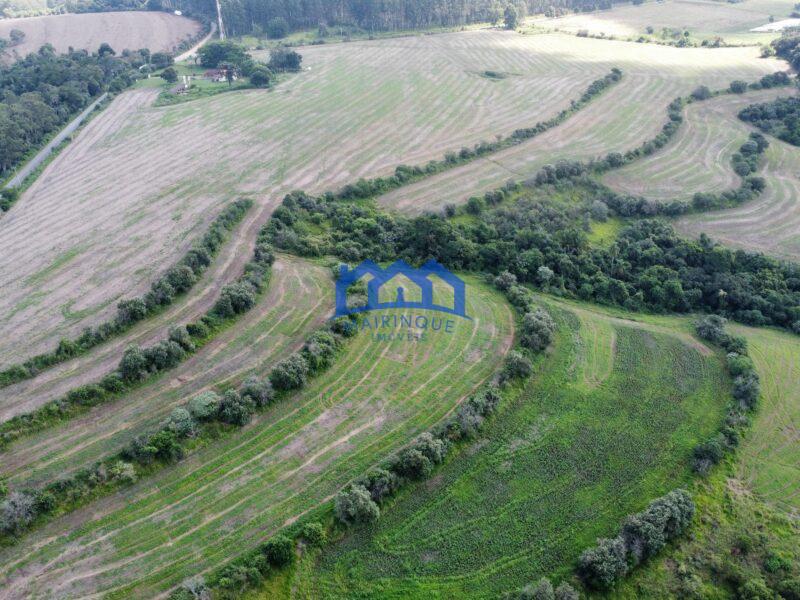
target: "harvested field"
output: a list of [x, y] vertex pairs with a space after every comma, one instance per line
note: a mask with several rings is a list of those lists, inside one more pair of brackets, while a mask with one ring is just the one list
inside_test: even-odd
[[181, 41], [197, 34], [202, 27], [198, 22], [188, 18], [163, 12], [126, 11], [122, 12], [111, 12], [55, 15], [16, 19], [0, 19], [0, 37], [8, 38], [11, 29], [19, 29], [25, 33], [25, 39], [21, 44], [8, 48], [4, 58], [21, 58], [31, 52], [35, 52], [46, 43], [52, 44], [60, 54], [71, 48], [96, 51], [103, 42], [107, 42], [118, 53], [125, 49], [149, 48], [152, 52], [167, 51], [172, 52]]
[[617, 65], [624, 73], [622, 81], [563, 124], [523, 144], [429, 178], [382, 196], [379, 200], [385, 206], [412, 213], [440, 209], [448, 203], [464, 203], [470, 195], [478, 195], [501, 186], [509, 179], [522, 180], [533, 175], [544, 165], [561, 159], [586, 160], [615, 151], [624, 152], [655, 136], [666, 120], [666, 108], [674, 98], [687, 95], [701, 83], [713, 89], [726, 88], [733, 79], [752, 80], [787, 67], [783, 61], [759, 59], [757, 48], [686, 49], [555, 35], [532, 35], [522, 39], [542, 56], [552, 55], [555, 60], [571, 63], [570, 69], [580, 68], [590, 55], [592, 63], [607, 69]]
[[761, 252], [781, 258], [792, 260], [800, 260], [800, 176], [800, 149], [768, 136], [770, 146], [765, 153], [766, 165], [757, 173], [766, 179], [766, 188], [757, 199], [735, 208], [687, 216], [676, 221], [676, 228], [683, 233], [693, 237], [705, 232], [714, 239], [732, 247]]
[[375, 343], [365, 331], [354, 338], [332, 368], [295, 397], [272, 407], [248, 426], [129, 489], [55, 521], [26, 536], [16, 547], [0, 550], [0, 598], [108, 596], [114, 598], [151, 598], [189, 576], [214, 566], [259, 543], [277, 529], [328, 499], [348, 480], [442, 418], [465, 396], [494, 373], [514, 337], [512, 311], [498, 294], [467, 277], [467, 311], [474, 321], [457, 319], [452, 334], [431, 335], [425, 342]]
[[749, 346], [749, 352], [754, 361], [762, 383], [762, 396], [760, 405], [751, 430], [739, 453], [738, 476], [752, 490], [767, 502], [795, 515], [800, 515], [800, 437], [800, 394], [797, 383], [800, 376], [800, 341], [797, 336], [772, 330], [733, 326], [733, 330], [747, 338]]
[[219, 389], [236, 385], [254, 372], [268, 372], [271, 366], [301, 346], [307, 336], [329, 316], [333, 295], [333, 282], [328, 270], [303, 260], [282, 256], [274, 265], [269, 289], [257, 306], [181, 365], [142, 387], [109, 404], [96, 407], [83, 416], [19, 441], [3, 452], [0, 477], [7, 477], [17, 487], [34, 486], [67, 475], [118, 451], [135, 436], [155, 427], [176, 407], [185, 404], [189, 397], [212, 387]]
[[794, 93], [792, 88], [763, 90], [739, 95], [726, 95], [687, 105], [684, 112], [685, 120], [680, 130], [668, 144], [652, 155], [622, 168], [610, 172], [603, 177], [603, 182], [615, 190], [664, 202], [677, 199], [690, 200], [694, 192], [720, 192], [737, 187], [742, 179], [735, 174], [730, 159], [755, 128], [737, 119], [738, 112], [749, 104], [768, 101]]
[[[263, 223], [286, 191], [299, 187], [319, 193], [362, 177], [389, 174], [399, 162], [418, 163], [443, 156], [443, 152], [546, 119], [565, 107], [595, 79], [607, 73], [610, 63], [588, 61], [565, 53], [574, 42], [563, 36], [521, 36], [513, 33], [478, 31], [448, 35], [416, 37], [303, 48], [305, 70], [272, 90], [230, 93], [170, 107], [152, 108], [153, 90], [127, 91], [79, 134], [0, 221], [0, 251], [6, 259], [0, 267], [0, 364], [5, 365], [53, 348], [60, 337], [72, 337], [85, 327], [109, 318], [117, 300], [143, 292], [157, 271], [170, 265], [188, 246], [223, 204], [243, 194], [253, 194], [257, 205], [253, 216]], [[514, 74], [495, 81], [478, 75], [489, 68]]]
[[[632, 321], [619, 311], [544, 299], [560, 324], [553, 349], [524, 391], [502, 408], [473, 444], [442, 467], [434, 480], [415, 486], [392, 503], [375, 526], [354, 529], [339, 542], [304, 560], [291, 581], [303, 598], [497, 598], [543, 576], [568, 579], [578, 554], [600, 537], [614, 533], [626, 514], [643, 509], [651, 499], [691, 480], [690, 459], [693, 446], [717, 428], [724, 415], [727, 381], [718, 354], [701, 352], [702, 344], [688, 339], [689, 319], [654, 318]], [[603, 333], [601, 343], [595, 343], [597, 329], [613, 333], [614, 341]], [[589, 386], [585, 378], [590, 370], [594, 372]]]
[[746, 0], [734, 3], [724, 3], [711, 0], [668, 0], [661, 2], [649, 1], [642, 5], [619, 5], [609, 10], [550, 19], [537, 18], [530, 21], [534, 26], [574, 33], [585, 31], [592, 35], [601, 35], [635, 39], [648, 34], [647, 27], [653, 27], [654, 37], [659, 37], [663, 28], [686, 30], [698, 38], [710, 38], [721, 36], [730, 43], [747, 43], [756, 44], [769, 38], [749, 32], [754, 28], [768, 23], [770, 15], [778, 19], [792, 13], [794, 3], [789, 0]]

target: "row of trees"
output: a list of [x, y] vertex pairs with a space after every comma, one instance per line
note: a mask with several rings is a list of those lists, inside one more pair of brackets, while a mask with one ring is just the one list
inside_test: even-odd
[[9, 65], [0, 65], [0, 178], [5, 177], [28, 154], [105, 90], [121, 90], [131, 84], [136, 73], [130, 61], [105, 51], [102, 46], [98, 52], [74, 51], [58, 56], [51, 45], [44, 45], [39, 51]]
[[778, 98], [772, 102], [750, 105], [739, 112], [739, 118], [754, 125], [763, 131], [796, 146], [800, 146], [800, 98], [792, 97]]
[[256, 26], [262, 32], [278, 19], [285, 21], [291, 29], [337, 26], [352, 27], [369, 32], [436, 27], [454, 27], [476, 22], [486, 22], [497, 23], [504, 19], [508, 22], [510, 9], [518, 18], [533, 13], [561, 14], [571, 11], [586, 11], [612, 7], [612, 0], [383, 0], [366, 2], [362, 0], [338, 0], [331, 2], [324, 0], [283, 0], [279, 2], [260, 2], [255, 0], [222, 1], [223, 18], [229, 35], [250, 34]]
[[86, 328], [76, 340], [63, 339], [52, 352], [36, 356], [20, 364], [12, 366], [0, 372], [0, 386], [5, 386], [34, 376], [44, 369], [79, 355], [121, 333], [172, 303], [176, 297], [188, 291], [205, 271], [219, 251], [229, 232], [237, 225], [252, 206], [251, 199], [236, 200], [224, 208], [198, 242], [172, 267], [154, 281], [149, 292], [142, 296], [119, 302], [115, 319], [92, 328]]

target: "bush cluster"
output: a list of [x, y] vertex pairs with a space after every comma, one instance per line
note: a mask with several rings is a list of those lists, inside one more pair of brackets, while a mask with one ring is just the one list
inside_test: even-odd
[[0, 372], [0, 386], [5, 386], [35, 376], [44, 369], [75, 357], [102, 343], [113, 336], [118, 335], [173, 302], [177, 296], [188, 291], [211, 263], [212, 259], [218, 252], [228, 232], [238, 224], [252, 205], [251, 200], [238, 200], [227, 206], [212, 223], [199, 242], [175, 265], [155, 281], [144, 296], [121, 301], [114, 319], [93, 328], [86, 328], [76, 340], [62, 339], [54, 351], [34, 357], [20, 364], [12, 366]]
[[577, 573], [588, 588], [601, 590], [608, 589], [625, 576], [634, 568], [657, 554], [667, 543], [679, 537], [691, 523], [695, 510], [694, 504], [686, 491], [678, 489], [650, 503], [645, 511], [627, 517], [617, 537], [610, 539], [602, 538], [597, 540], [597, 546], [584, 551], [578, 560]]
[[733, 378], [732, 400], [729, 406], [725, 421], [718, 432], [709, 439], [699, 444], [693, 451], [693, 468], [696, 472], [705, 475], [729, 453], [738, 446], [744, 430], [749, 424], [749, 414], [756, 409], [760, 393], [760, 379], [753, 363], [749, 356], [746, 340], [740, 336], [730, 334], [725, 330], [726, 319], [717, 315], [709, 315], [698, 320], [696, 324], [697, 334], [702, 338], [725, 349], [727, 353], [727, 370]]

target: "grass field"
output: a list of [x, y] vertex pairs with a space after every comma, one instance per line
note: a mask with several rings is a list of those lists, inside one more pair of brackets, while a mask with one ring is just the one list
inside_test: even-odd
[[[388, 175], [399, 162], [421, 163], [463, 146], [551, 117], [584, 91], [590, 82], [608, 72], [608, 65], [563, 54], [568, 40], [538, 38], [497, 31], [481, 31], [303, 48], [305, 70], [273, 89], [230, 93], [170, 107], [152, 108], [157, 91], [144, 89], [123, 93], [54, 160], [0, 223], [0, 250], [7, 259], [0, 267], [0, 364], [15, 362], [54, 347], [60, 337], [73, 337], [84, 327], [107, 319], [116, 300], [145, 290], [157, 270], [171, 264], [223, 204], [245, 193], [252, 193], [258, 205], [252, 216], [262, 223], [287, 191], [300, 187], [315, 192], [332, 189], [363, 176]], [[37, 287], [25, 282], [77, 247], [83, 251]], [[490, 68], [515, 74], [499, 81], [478, 74]], [[84, 318], [66, 320], [59, 308], [68, 304]]]
[[457, 320], [452, 334], [430, 334], [424, 342], [375, 343], [365, 331], [351, 341], [335, 366], [296, 397], [274, 406], [244, 429], [201, 450], [184, 461], [115, 496], [98, 501], [27, 536], [16, 547], [0, 551], [0, 598], [18, 598], [41, 594], [87, 597], [98, 593], [118, 598], [149, 597], [179, 583], [183, 578], [212, 567], [252, 547], [278, 529], [331, 497], [344, 483], [446, 415], [467, 394], [494, 373], [512, 341], [513, 321], [511, 310], [498, 294], [467, 278], [467, 312], [474, 320]]
[[694, 192], [720, 192], [738, 187], [740, 181], [731, 164], [731, 158], [754, 129], [737, 118], [738, 111], [750, 104], [769, 101], [782, 96], [792, 95], [794, 91], [789, 88], [758, 91], [739, 95], [724, 95], [701, 102], [689, 104], [684, 111], [685, 122], [673, 139], [665, 146], [650, 156], [607, 174], [602, 179], [605, 184], [618, 191], [664, 202], [677, 199], [690, 200]]
[[713, 89], [726, 88], [733, 79], [752, 81], [767, 73], [786, 69], [786, 63], [770, 59], [758, 59], [758, 48], [682, 49], [649, 44], [645, 45], [554, 34], [526, 36], [524, 43], [542, 55], [579, 64], [589, 62], [609, 68], [616, 66], [625, 72], [622, 81], [563, 124], [523, 144], [386, 194], [379, 200], [383, 205], [407, 212], [437, 210], [450, 203], [463, 203], [470, 197], [502, 186], [508, 179], [523, 180], [535, 174], [543, 165], [563, 159], [586, 160], [604, 155], [611, 151], [624, 152], [655, 136], [666, 120], [666, 106], [678, 96], [685, 96], [702, 83]]
[[691, 337], [689, 319], [650, 318], [637, 322], [590, 306], [550, 302], [561, 326], [553, 349], [527, 388], [509, 403], [471, 446], [443, 467], [430, 481], [420, 485], [387, 508], [377, 525], [351, 533], [320, 555], [304, 560], [292, 584], [296, 596], [308, 598], [455, 598], [491, 598], [544, 576], [569, 577], [575, 557], [597, 537], [612, 533], [626, 514], [643, 508], [653, 498], [690, 480], [689, 458], [693, 445], [716, 428], [723, 416], [727, 385], [720, 358]]
[[800, 341], [796, 335], [765, 329], [735, 327], [734, 331], [747, 337], [750, 352], [762, 380], [762, 401], [750, 433], [740, 452], [737, 473], [742, 482], [762, 499], [794, 515], [800, 515], [800, 468], [798, 440], [800, 436], [800, 391], [797, 386], [800, 363]]
[[[724, 244], [743, 249], [762, 252], [790, 260], [800, 260], [800, 205], [798, 201], [800, 197], [800, 149], [768, 136], [770, 146], [765, 153], [765, 163], [758, 174], [766, 179], [766, 188], [757, 199], [735, 208], [687, 216], [676, 221], [676, 228], [687, 236], [698, 236], [703, 232]], [[730, 130], [741, 127], [734, 124], [736, 117], [732, 113], [726, 121]]]
[[[776, 36], [767, 34], [751, 33], [751, 29], [767, 24], [771, 15], [777, 20], [788, 17], [793, 10], [794, 2], [790, 0], [746, 0], [734, 3], [727, 3], [710, 0], [668, 0], [664, 1], [648, 1], [639, 6], [619, 5], [610, 10], [571, 15], [553, 19], [536, 18], [529, 21], [533, 26], [573, 33], [585, 31], [592, 35], [602, 35], [628, 39], [648, 38], [661, 39], [661, 29], [666, 28], [689, 32], [691, 37], [699, 40], [710, 39], [720, 36], [729, 44], [755, 44], [768, 42]], [[647, 27], [653, 27], [653, 34], [648, 34]]]
[[46, 43], [52, 44], [57, 52], [64, 53], [71, 47], [77, 50], [84, 49], [95, 52], [103, 42], [108, 42], [118, 54], [125, 49], [135, 50], [148, 47], [152, 52], [166, 51], [172, 52], [181, 41], [197, 34], [202, 26], [196, 21], [164, 12], [127, 11], [78, 14], [55, 15], [18, 19], [0, 19], [0, 37], [7, 38], [11, 29], [19, 29], [25, 33], [25, 39], [21, 44], [8, 48], [3, 58], [23, 57], [29, 53], [35, 52]]

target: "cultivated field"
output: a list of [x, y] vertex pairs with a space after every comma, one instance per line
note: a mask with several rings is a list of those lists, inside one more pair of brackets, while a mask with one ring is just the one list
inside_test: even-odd
[[800, 434], [800, 392], [797, 385], [800, 365], [800, 342], [795, 335], [771, 330], [741, 327], [733, 329], [746, 337], [749, 345], [749, 352], [755, 363], [762, 382], [762, 397], [760, 407], [751, 431], [739, 454], [738, 476], [751, 489], [768, 502], [796, 515], [800, 513], [800, 469], [798, 465], [798, 438]]
[[185, 404], [188, 398], [209, 388], [222, 389], [238, 384], [250, 374], [268, 372], [270, 367], [301, 346], [306, 337], [330, 315], [333, 295], [333, 281], [329, 270], [292, 257], [283, 256], [274, 265], [269, 290], [255, 307], [183, 364], [144, 386], [111, 403], [96, 407], [83, 416], [19, 441], [3, 452], [0, 477], [7, 477], [17, 488], [48, 482], [82, 468], [118, 451], [134, 437], [146, 430], [153, 430], [175, 407]]
[[622, 313], [546, 300], [561, 326], [554, 347], [524, 391], [507, 405], [476, 441], [428, 481], [415, 487], [387, 509], [376, 526], [354, 531], [338, 543], [304, 561], [292, 583], [299, 598], [395, 597], [410, 598], [496, 597], [546, 575], [569, 576], [575, 557], [597, 537], [610, 534], [627, 513], [642, 509], [650, 499], [690, 480], [689, 459], [693, 445], [716, 428], [723, 416], [727, 385], [719, 356], [689, 336], [689, 320], [665, 318], [631, 321]]
[[618, 191], [665, 202], [677, 199], [690, 200], [694, 192], [720, 192], [738, 187], [741, 180], [735, 173], [731, 164], [731, 158], [739, 149], [741, 145], [755, 129], [737, 118], [738, 112], [748, 104], [771, 101], [777, 97], [794, 94], [792, 88], [766, 90], [737, 95], [726, 95], [700, 102], [689, 104], [684, 111], [685, 120], [680, 130], [668, 144], [652, 155], [603, 176], [603, 182]]
[[328, 499], [350, 479], [445, 416], [465, 396], [494, 373], [513, 339], [512, 311], [500, 296], [468, 277], [467, 311], [474, 321], [457, 320], [452, 334], [433, 335], [419, 343], [375, 343], [366, 332], [354, 337], [331, 370], [315, 380], [298, 395], [257, 416], [250, 425], [119, 494], [97, 502], [29, 534], [16, 547], [0, 551], [0, 598], [21, 598], [39, 595], [81, 597], [103, 594], [113, 598], [152, 597], [189, 576], [213, 567], [252, 547], [276, 530]]
[[537, 48], [540, 55], [557, 55], [557, 60], [580, 64], [587, 62], [609, 69], [615, 65], [625, 72], [622, 81], [563, 124], [528, 142], [392, 192], [379, 199], [383, 205], [407, 212], [440, 209], [447, 204], [464, 202], [467, 198], [501, 186], [509, 179], [521, 180], [533, 175], [544, 165], [562, 159], [587, 160], [613, 151], [624, 152], [655, 136], [666, 120], [666, 108], [674, 98], [687, 95], [701, 83], [713, 89], [726, 88], [733, 79], [754, 80], [765, 74], [786, 69], [786, 62], [769, 59], [759, 59], [757, 48], [684, 49], [624, 42], [571, 37], [563, 35], [529, 35], [524, 43]]
[[[800, 185], [800, 149], [769, 136], [770, 146], [765, 153], [765, 166], [757, 173], [766, 179], [766, 188], [758, 198], [736, 208], [687, 216], [676, 221], [676, 228], [686, 235], [697, 236], [701, 233], [706, 233], [716, 240], [730, 246], [767, 253], [782, 258], [796, 260], [800, 259]], [[737, 128], [735, 110], [725, 121], [724, 127]]]
[[60, 54], [71, 48], [96, 51], [103, 42], [107, 42], [117, 52], [127, 49], [149, 48], [152, 52], [165, 51], [172, 52], [180, 42], [198, 33], [202, 27], [197, 21], [163, 12], [128, 11], [124, 12], [112, 12], [56, 15], [29, 18], [0, 20], [0, 37], [8, 38], [11, 29], [19, 29], [25, 33], [25, 39], [21, 44], [8, 48], [3, 58], [22, 57], [39, 49], [43, 44], [50, 43]]
[[[84, 327], [109, 318], [118, 299], [143, 292], [159, 269], [166, 268], [186, 249], [223, 204], [245, 193], [252, 193], [258, 205], [252, 216], [262, 223], [288, 190], [299, 187], [314, 191], [328, 190], [364, 176], [388, 175], [398, 163], [420, 163], [454, 149], [550, 117], [583, 92], [590, 82], [608, 72], [608, 64], [562, 53], [570, 46], [569, 39], [556, 37], [524, 37], [508, 32], [471, 32], [460, 34], [416, 37], [303, 49], [305, 70], [271, 91], [238, 92], [165, 108], [152, 108], [153, 90], [125, 92], [103, 114], [93, 120], [0, 221], [0, 251], [6, 259], [0, 267], [0, 364], [8, 364], [54, 347], [60, 337], [75, 335]], [[478, 74], [487, 69], [513, 73], [503, 80], [491, 80]]]
[[786, 17], [792, 12], [794, 3], [790, 0], [747, 0], [735, 3], [727, 3], [710, 0], [667, 0], [663, 1], [648, 1], [641, 6], [619, 5], [610, 10], [571, 15], [553, 19], [532, 18], [529, 22], [538, 27], [574, 33], [585, 31], [592, 35], [601, 35], [635, 39], [648, 35], [647, 27], [652, 27], [655, 37], [659, 36], [662, 28], [677, 29], [690, 32], [693, 36], [703, 39], [721, 36], [729, 43], [745, 43], [756, 44], [772, 38], [749, 31], [754, 28], [768, 23], [771, 15], [777, 20]]

